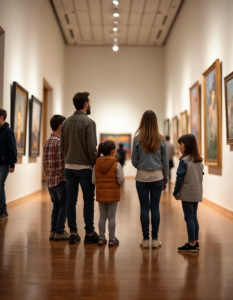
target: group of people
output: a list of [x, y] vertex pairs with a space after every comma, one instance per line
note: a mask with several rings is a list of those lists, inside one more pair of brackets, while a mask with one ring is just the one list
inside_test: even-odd
[[[121, 151], [117, 151], [115, 142], [108, 140], [99, 144], [97, 151], [96, 123], [87, 116], [91, 114], [91, 103], [88, 92], [74, 94], [73, 103], [76, 110], [73, 115], [68, 118], [60, 115], [54, 115], [50, 121], [52, 133], [44, 145], [43, 162], [47, 186], [53, 205], [51, 220], [50, 240], [68, 240], [71, 245], [81, 240], [77, 227], [76, 216], [76, 207], [80, 183], [83, 195], [84, 205], [83, 213], [85, 226], [84, 244], [98, 243], [101, 247], [107, 243], [106, 234], [106, 223], [108, 219], [108, 230], [109, 236], [108, 243], [110, 247], [120, 244], [115, 234], [117, 205], [120, 200], [120, 187], [125, 181], [122, 165], [124, 164], [124, 150], [120, 146]], [[162, 192], [167, 188], [169, 170], [172, 168], [165, 138], [159, 132], [156, 114], [152, 110], [144, 111], [139, 127], [135, 133], [131, 158], [133, 166], [137, 169], [136, 180], [136, 187], [141, 208], [140, 216], [143, 238], [140, 244], [142, 248], [158, 248], [163, 244], [158, 238], [160, 219], [159, 205]], [[177, 250], [196, 253], [199, 248], [199, 242], [198, 238], [199, 228], [197, 217], [198, 202], [202, 202], [203, 162], [198, 150], [196, 139], [193, 134], [187, 134], [179, 138], [178, 142], [181, 154], [173, 196], [177, 200], [181, 200], [188, 232], [188, 242]], [[11, 170], [15, 162], [7, 154], [3, 154], [1, 145], [0, 178], [2, 178], [3, 168]], [[100, 213], [98, 226], [100, 234], [96, 233], [94, 225], [94, 211], [95, 191]], [[5, 211], [4, 180], [0, 179], [0, 205], [1, 213]], [[5, 118], [0, 109], [0, 141], [2, 141], [2, 130], [6, 127]], [[70, 233], [65, 231], [65, 224], [67, 218]], [[151, 238], [151, 243], [149, 230], [150, 222], [152, 227]], [[14, 135], [8, 129], [13, 141]]]

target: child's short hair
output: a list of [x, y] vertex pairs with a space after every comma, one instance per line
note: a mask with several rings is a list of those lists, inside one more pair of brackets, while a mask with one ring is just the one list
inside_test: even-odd
[[67, 117], [65, 117], [61, 115], [54, 115], [50, 120], [50, 124], [52, 131], [56, 131], [60, 125], [61, 125], [66, 118]]
[[0, 109], [0, 118], [2, 115], [5, 122], [7, 115], [7, 114], [6, 110], [5, 110], [1, 108]]
[[109, 140], [107, 140], [104, 142], [99, 144], [98, 149], [97, 157], [98, 159], [101, 155], [102, 153], [105, 157], [105, 155], [110, 155], [112, 150], [116, 149], [116, 145], [113, 141]]
[[187, 134], [182, 136], [178, 139], [178, 143], [181, 144], [182, 142], [185, 146], [185, 151], [180, 158], [181, 159], [186, 156], [189, 156], [189, 160], [193, 161], [195, 163], [204, 161], [202, 160], [204, 159], [200, 156], [197, 144], [196, 137], [192, 134]]

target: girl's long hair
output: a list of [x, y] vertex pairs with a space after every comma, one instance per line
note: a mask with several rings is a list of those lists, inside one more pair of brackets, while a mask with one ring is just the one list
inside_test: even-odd
[[161, 141], [165, 139], [164, 138], [159, 132], [158, 123], [156, 115], [153, 111], [149, 110], [145, 111], [142, 117], [139, 127], [135, 133], [135, 137], [139, 135], [139, 142], [143, 147], [145, 152], [148, 153], [155, 153], [159, 149], [161, 145]]
[[195, 163], [202, 162], [203, 160], [204, 159], [200, 156], [198, 148], [196, 139], [194, 135], [192, 134], [187, 134], [182, 136], [178, 139], [178, 143], [181, 144], [182, 142], [185, 146], [185, 151], [180, 158], [181, 159], [186, 156], [189, 156], [189, 161], [193, 161]]
[[113, 141], [109, 140], [107, 140], [104, 142], [99, 144], [98, 148], [97, 157], [98, 159], [102, 154], [105, 155], [103, 156], [110, 155], [112, 150], [116, 149], [116, 145]]

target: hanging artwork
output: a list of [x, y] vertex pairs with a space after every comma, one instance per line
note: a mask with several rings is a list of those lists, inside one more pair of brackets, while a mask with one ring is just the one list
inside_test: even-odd
[[224, 78], [225, 86], [225, 99], [226, 117], [226, 126], [227, 140], [227, 144], [233, 144], [233, 72]]
[[16, 141], [16, 144], [18, 156], [22, 156], [25, 155], [26, 135], [27, 112], [28, 98], [28, 92], [16, 82], [13, 82], [12, 90], [11, 95], [11, 127], [14, 132]]
[[178, 125], [178, 118], [176, 115], [172, 120], [172, 134], [173, 142], [175, 150], [175, 154], [179, 154], [178, 143], [178, 137], [179, 139], [178, 134], [179, 130]]
[[187, 110], [186, 110], [180, 114], [180, 132], [181, 136], [187, 134], [188, 132], [188, 119]]
[[221, 167], [222, 165], [222, 131], [221, 108], [221, 83], [220, 66], [220, 62], [218, 58], [209, 68], [206, 72], [203, 73], [203, 94], [204, 116], [204, 123], [205, 157], [205, 164], [210, 166]]
[[123, 148], [126, 152], [126, 158], [130, 158], [131, 156], [131, 134], [100, 134], [100, 143], [102, 143], [107, 140], [111, 140], [115, 142], [116, 146], [118, 147], [119, 144], [122, 143], [124, 148]]
[[169, 119], [165, 119], [167, 120], [164, 120], [164, 136], [170, 136], [170, 125], [169, 127], [170, 123], [169, 125]]
[[30, 114], [29, 133], [29, 155], [30, 157], [35, 156], [39, 156], [40, 145], [41, 127], [41, 121], [42, 107], [42, 103], [33, 96], [32, 97], [30, 103]]
[[200, 88], [198, 80], [190, 89], [190, 122], [191, 132], [196, 138], [198, 146], [199, 152], [200, 154], [201, 152], [201, 114], [200, 95]]

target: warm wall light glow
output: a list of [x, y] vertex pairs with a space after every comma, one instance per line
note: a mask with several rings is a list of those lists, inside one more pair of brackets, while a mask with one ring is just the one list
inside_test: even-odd
[[115, 17], [119, 17], [119, 13], [118, 12], [114, 12], [116, 13], [113, 13], [114, 18]]
[[113, 29], [114, 32], [117, 32], [118, 30], [117, 26], [116, 28], [115, 26]]
[[116, 45], [114, 46], [113, 47], [113, 51], [116, 51], [114, 52], [118, 51], [119, 47]]
[[112, 1], [114, 5], [119, 5], [119, 1], [115, 0]]

